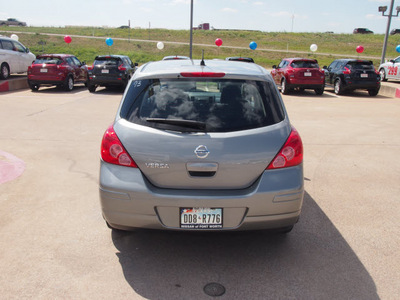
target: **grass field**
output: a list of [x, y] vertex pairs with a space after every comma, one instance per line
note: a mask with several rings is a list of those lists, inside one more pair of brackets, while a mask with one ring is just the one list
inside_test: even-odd
[[[327, 65], [335, 59], [345, 56], [372, 60], [375, 66], [379, 66], [384, 38], [382, 34], [363, 35], [320, 33], [295, 33], [277, 32], [213, 30], [207, 31], [196, 29], [193, 33], [193, 58], [200, 58], [203, 49], [206, 59], [218, 58], [223, 59], [229, 56], [250, 56], [259, 64], [269, 69], [285, 57], [308, 57], [318, 59], [320, 66]], [[158, 60], [167, 55], [184, 55], [189, 56], [189, 30], [143, 29], [130, 29], [79, 27], [69, 27], [65, 28], [51, 27], [0, 27], [0, 34], [8, 36], [15, 33], [19, 36], [19, 40], [37, 55], [43, 53], [70, 53], [75, 55], [81, 60], [91, 64], [96, 55], [107, 54], [120, 54], [127, 55], [135, 62], [141, 64], [151, 61]], [[399, 55], [395, 49], [400, 42], [399, 36], [389, 36], [386, 58], [391, 59]], [[115, 43], [110, 47], [105, 44], [105, 37], [111, 37]], [[258, 44], [257, 50], [251, 50], [248, 45], [252, 40]], [[63, 38], [66, 34], [72, 36], [71, 44], [66, 44]], [[359, 44], [366, 48], [362, 54], [357, 54], [356, 49]], [[221, 47], [214, 46], [216, 37], [222, 39], [223, 43]], [[156, 45], [158, 41], [163, 41], [165, 46], [163, 50], [157, 49]], [[318, 44], [318, 50], [314, 53], [310, 51], [310, 44]], [[172, 44], [172, 42], [179, 42], [185, 44]], [[58, 34], [59, 36], [46, 34]]]

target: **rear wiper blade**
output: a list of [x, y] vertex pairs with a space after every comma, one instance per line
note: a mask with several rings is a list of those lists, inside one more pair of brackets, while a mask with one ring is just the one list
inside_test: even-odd
[[165, 124], [174, 125], [182, 127], [190, 128], [194, 129], [205, 130], [206, 128], [206, 124], [205, 122], [189, 120], [179, 119], [174, 119], [156, 118], [146, 118], [145, 120], [148, 122], [158, 123]]

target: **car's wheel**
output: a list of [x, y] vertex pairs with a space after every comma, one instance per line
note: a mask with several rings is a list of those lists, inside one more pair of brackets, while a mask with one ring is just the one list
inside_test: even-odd
[[387, 81], [386, 72], [384, 68], [381, 68], [379, 71], [381, 79], [381, 81]]
[[283, 234], [287, 234], [287, 233], [291, 232], [294, 227], [294, 225], [291, 225], [289, 226], [277, 229], [277, 231], [276, 229], [277, 233]]
[[33, 92], [35, 92], [39, 90], [40, 85], [38, 84], [29, 84], [30, 87]]
[[369, 89], [368, 92], [370, 96], [375, 96], [379, 93], [379, 89]]
[[317, 96], [318, 95], [322, 95], [324, 91], [324, 88], [319, 88], [314, 90]]
[[2, 79], [6, 79], [8, 78], [10, 74], [10, 70], [8, 65], [7, 63], [3, 63], [1, 66], [0, 71], [0, 78]]
[[288, 89], [286, 80], [287, 79], [283, 78], [281, 84], [281, 93], [287, 95], [289, 93], [289, 89]]
[[74, 81], [72, 76], [68, 76], [65, 83], [64, 87], [66, 91], [72, 91], [74, 86]]
[[334, 90], [335, 94], [339, 95], [343, 94], [343, 86], [342, 82], [340, 78], [337, 78], [334, 84]]
[[96, 89], [96, 85], [88, 85], [88, 88], [89, 92], [94, 93]]

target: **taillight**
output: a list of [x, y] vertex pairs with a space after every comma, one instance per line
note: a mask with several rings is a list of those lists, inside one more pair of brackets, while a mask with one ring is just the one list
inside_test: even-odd
[[88, 71], [89, 70], [93, 70], [94, 66], [93, 65], [91, 66], [87, 66]]
[[279, 152], [272, 161], [266, 169], [276, 169], [290, 167], [298, 165], [302, 163], [303, 159], [303, 148], [302, 141], [299, 134], [296, 129], [292, 126], [292, 130], [289, 136], [284, 145]]
[[118, 66], [118, 70], [121, 71], [125, 71], [126, 69], [123, 64], [121, 64]]
[[225, 73], [221, 72], [181, 72], [180, 75], [184, 77], [218, 77], [216, 78], [224, 77], [225, 75]]
[[343, 71], [343, 74], [347, 75], [351, 74], [351, 70], [349, 68], [345, 67], [344, 66], [345, 71]]
[[111, 124], [106, 131], [103, 137], [101, 147], [101, 158], [106, 162], [113, 164], [124, 166], [137, 168], [136, 164], [127, 152], [120, 141], [114, 130]]

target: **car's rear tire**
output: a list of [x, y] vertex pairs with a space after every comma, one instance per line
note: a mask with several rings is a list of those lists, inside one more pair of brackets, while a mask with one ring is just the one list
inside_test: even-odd
[[35, 92], [39, 90], [40, 86], [39, 84], [29, 84], [30, 88], [31, 88], [32, 92]]
[[377, 96], [379, 92], [379, 89], [369, 89], [368, 92], [370, 96]]
[[335, 94], [340, 95], [344, 94], [343, 93], [343, 86], [342, 82], [340, 78], [337, 78], [334, 84], [334, 90]]
[[319, 88], [314, 90], [317, 96], [318, 95], [322, 95], [324, 91], [324, 88]]
[[65, 82], [64, 87], [66, 91], [72, 91], [74, 86], [74, 81], [72, 76], [68, 76]]
[[381, 77], [381, 81], [387, 81], [386, 72], [384, 68], [381, 68], [379, 71]]
[[281, 93], [287, 95], [289, 92], [289, 88], [287, 87], [287, 83], [285, 78], [283, 78], [281, 82]]
[[97, 85], [88, 85], [88, 89], [90, 93], [94, 93], [97, 87], [95, 86]]
[[0, 71], [0, 78], [5, 80], [6, 79], [9, 77], [10, 73], [10, 69], [7, 63], [3, 63], [1, 66]]

